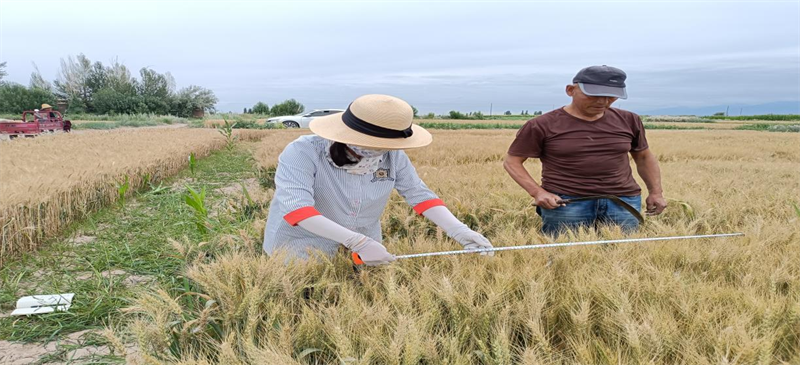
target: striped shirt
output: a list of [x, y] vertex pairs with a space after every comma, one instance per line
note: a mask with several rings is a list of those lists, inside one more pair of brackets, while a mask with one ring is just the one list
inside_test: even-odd
[[288, 145], [280, 155], [275, 177], [276, 190], [270, 205], [263, 246], [265, 252], [269, 254], [278, 249], [285, 250], [298, 257], [305, 258], [309, 249], [319, 250], [329, 255], [336, 254], [340, 243], [320, 237], [296, 225], [304, 219], [320, 214], [346, 228], [382, 242], [380, 217], [394, 188], [420, 214], [431, 207], [443, 204], [436, 194], [431, 191], [418, 176], [407, 155], [401, 149], [387, 152], [375, 173], [362, 175], [350, 174], [345, 170], [334, 166], [326, 157], [326, 149], [329, 145], [328, 141], [316, 135], [307, 135], [300, 137]]

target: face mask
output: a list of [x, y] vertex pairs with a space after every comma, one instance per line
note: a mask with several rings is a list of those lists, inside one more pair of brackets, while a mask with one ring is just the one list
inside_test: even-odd
[[373, 174], [379, 167], [380, 163], [384, 160], [384, 156], [387, 150], [377, 150], [362, 148], [355, 146], [348, 145], [348, 147], [352, 152], [348, 151], [348, 154], [354, 153], [358, 156], [352, 156], [353, 160], [357, 159], [358, 161], [354, 163], [341, 166], [336, 165], [331, 158], [329, 153], [332, 142], [331, 141], [325, 151], [328, 160], [334, 167], [345, 170], [350, 174], [358, 175]]
[[351, 145], [348, 145], [349, 148], [358, 155], [364, 158], [369, 158], [381, 156], [387, 152], [388, 150], [369, 149]]

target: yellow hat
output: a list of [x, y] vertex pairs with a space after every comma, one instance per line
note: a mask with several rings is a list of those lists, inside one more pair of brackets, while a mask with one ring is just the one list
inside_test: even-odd
[[345, 112], [314, 119], [310, 123], [309, 127], [312, 132], [325, 139], [367, 148], [386, 149], [393, 150], [417, 148], [429, 145], [433, 141], [430, 133], [421, 127], [413, 123], [413, 109], [407, 102], [393, 96], [372, 94], [362, 96], [353, 101]]
[[46, 109], [50, 108], [51, 110], [52, 106], [48, 104], [42, 104], [41, 109]]

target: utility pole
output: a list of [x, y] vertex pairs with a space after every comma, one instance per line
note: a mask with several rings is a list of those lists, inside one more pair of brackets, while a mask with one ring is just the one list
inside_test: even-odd
[[490, 103], [490, 112], [489, 116], [492, 116], [492, 111], [493, 105], [494, 104]]
[[729, 104], [726, 108], [725, 116], [726, 116], [730, 115], [728, 114], [729, 108]]

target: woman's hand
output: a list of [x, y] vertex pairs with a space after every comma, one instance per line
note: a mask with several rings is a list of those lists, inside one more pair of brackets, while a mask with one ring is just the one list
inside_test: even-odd
[[376, 266], [390, 263], [396, 259], [394, 255], [390, 254], [382, 244], [368, 237], [361, 235], [364, 238], [360, 238], [356, 243], [347, 243], [344, 245], [357, 254], [364, 263], [369, 266]]
[[[465, 250], [490, 249], [493, 247], [489, 240], [479, 233], [470, 229], [465, 225], [464, 225], [454, 230], [453, 234], [449, 233], [447, 234], [462, 245]], [[485, 255], [494, 256], [494, 252], [481, 252], [480, 255]]]

